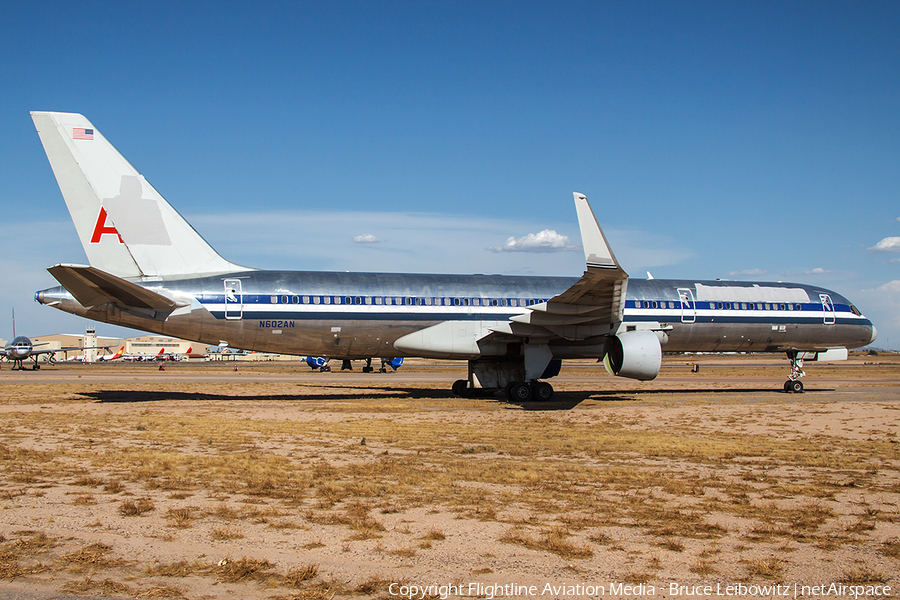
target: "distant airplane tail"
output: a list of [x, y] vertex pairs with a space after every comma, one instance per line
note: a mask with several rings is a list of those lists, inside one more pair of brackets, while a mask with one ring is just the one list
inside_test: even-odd
[[91, 266], [122, 278], [158, 277], [166, 279], [247, 270], [222, 258], [110, 143], [85, 117], [79, 114], [32, 111], [31, 115]]

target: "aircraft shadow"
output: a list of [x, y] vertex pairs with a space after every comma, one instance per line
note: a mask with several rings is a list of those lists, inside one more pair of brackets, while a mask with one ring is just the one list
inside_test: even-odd
[[[449, 390], [379, 386], [370, 386], [364, 391], [350, 390], [343, 386], [317, 386], [332, 389], [338, 393], [254, 394], [243, 395], [195, 392], [136, 390], [103, 390], [79, 392], [80, 396], [102, 403], [127, 403], [173, 401], [268, 401], [272, 402], [382, 399], [395, 398], [418, 400], [435, 400], [456, 398]], [[785, 393], [774, 388], [747, 389], [730, 389], [698, 388], [697, 389], [621, 391], [558, 391], [551, 402], [513, 402], [497, 394], [486, 394], [479, 396], [487, 401], [531, 411], [547, 411], [570, 410], [587, 400], [602, 402], [637, 402], [657, 394], [676, 394], [680, 395], [709, 394], [722, 396], [738, 394]], [[814, 389], [804, 393], [835, 391], [831, 389]]]

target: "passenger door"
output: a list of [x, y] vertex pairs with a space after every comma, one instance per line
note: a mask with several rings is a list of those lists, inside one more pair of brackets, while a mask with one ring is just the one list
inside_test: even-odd
[[832, 300], [828, 294], [819, 294], [823, 309], [823, 320], [825, 325], [833, 325], [835, 322], [835, 309]]
[[680, 299], [682, 312], [681, 315], [681, 323], [694, 323], [696, 319], [696, 306], [692, 290], [688, 288], [679, 288], [677, 289]]
[[242, 291], [241, 280], [237, 279], [224, 279], [225, 303], [225, 319], [230, 320], [238, 320], [242, 319]]

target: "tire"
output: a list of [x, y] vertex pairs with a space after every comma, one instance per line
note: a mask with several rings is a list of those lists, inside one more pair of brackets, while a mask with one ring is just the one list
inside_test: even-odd
[[800, 380], [796, 380], [792, 382], [790, 388], [793, 393], [802, 393], [804, 388], [803, 384]]
[[792, 380], [788, 380], [784, 383], [783, 387], [784, 391], [788, 393], [792, 392], [791, 388]]
[[532, 398], [532, 388], [528, 383], [520, 382], [515, 382], [510, 388], [510, 400], [514, 402], [529, 402]]
[[466, 397], [466, 393], [468, 385], [468, 380], [456, 380], [452, 385], [451, 390], [453, 394], [459, 397]]
[[553, 387], [548, 383], [544, 382], [540, 382], [535, 386], [534, 391], [534, 395], [536, 400], [543, 401], [548, 401], [552, 400], [554, 393]]

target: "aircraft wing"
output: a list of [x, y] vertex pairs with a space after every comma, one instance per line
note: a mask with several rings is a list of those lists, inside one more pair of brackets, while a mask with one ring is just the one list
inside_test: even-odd
[[510, 322], [494, 329], [496, 334], [530, 338], [559, 337], [571, 341], [579, 341], [594, 337], [613, 334], [623, 319], [628, 276], [619, 264], [602, 231], [585, 196], [579, 193], [574, 193], [575, 202], [586, 260], [586, 269], [580, 280], [567, 290], [543, 303], [532, 306], [528, 313], [512, 317]]

